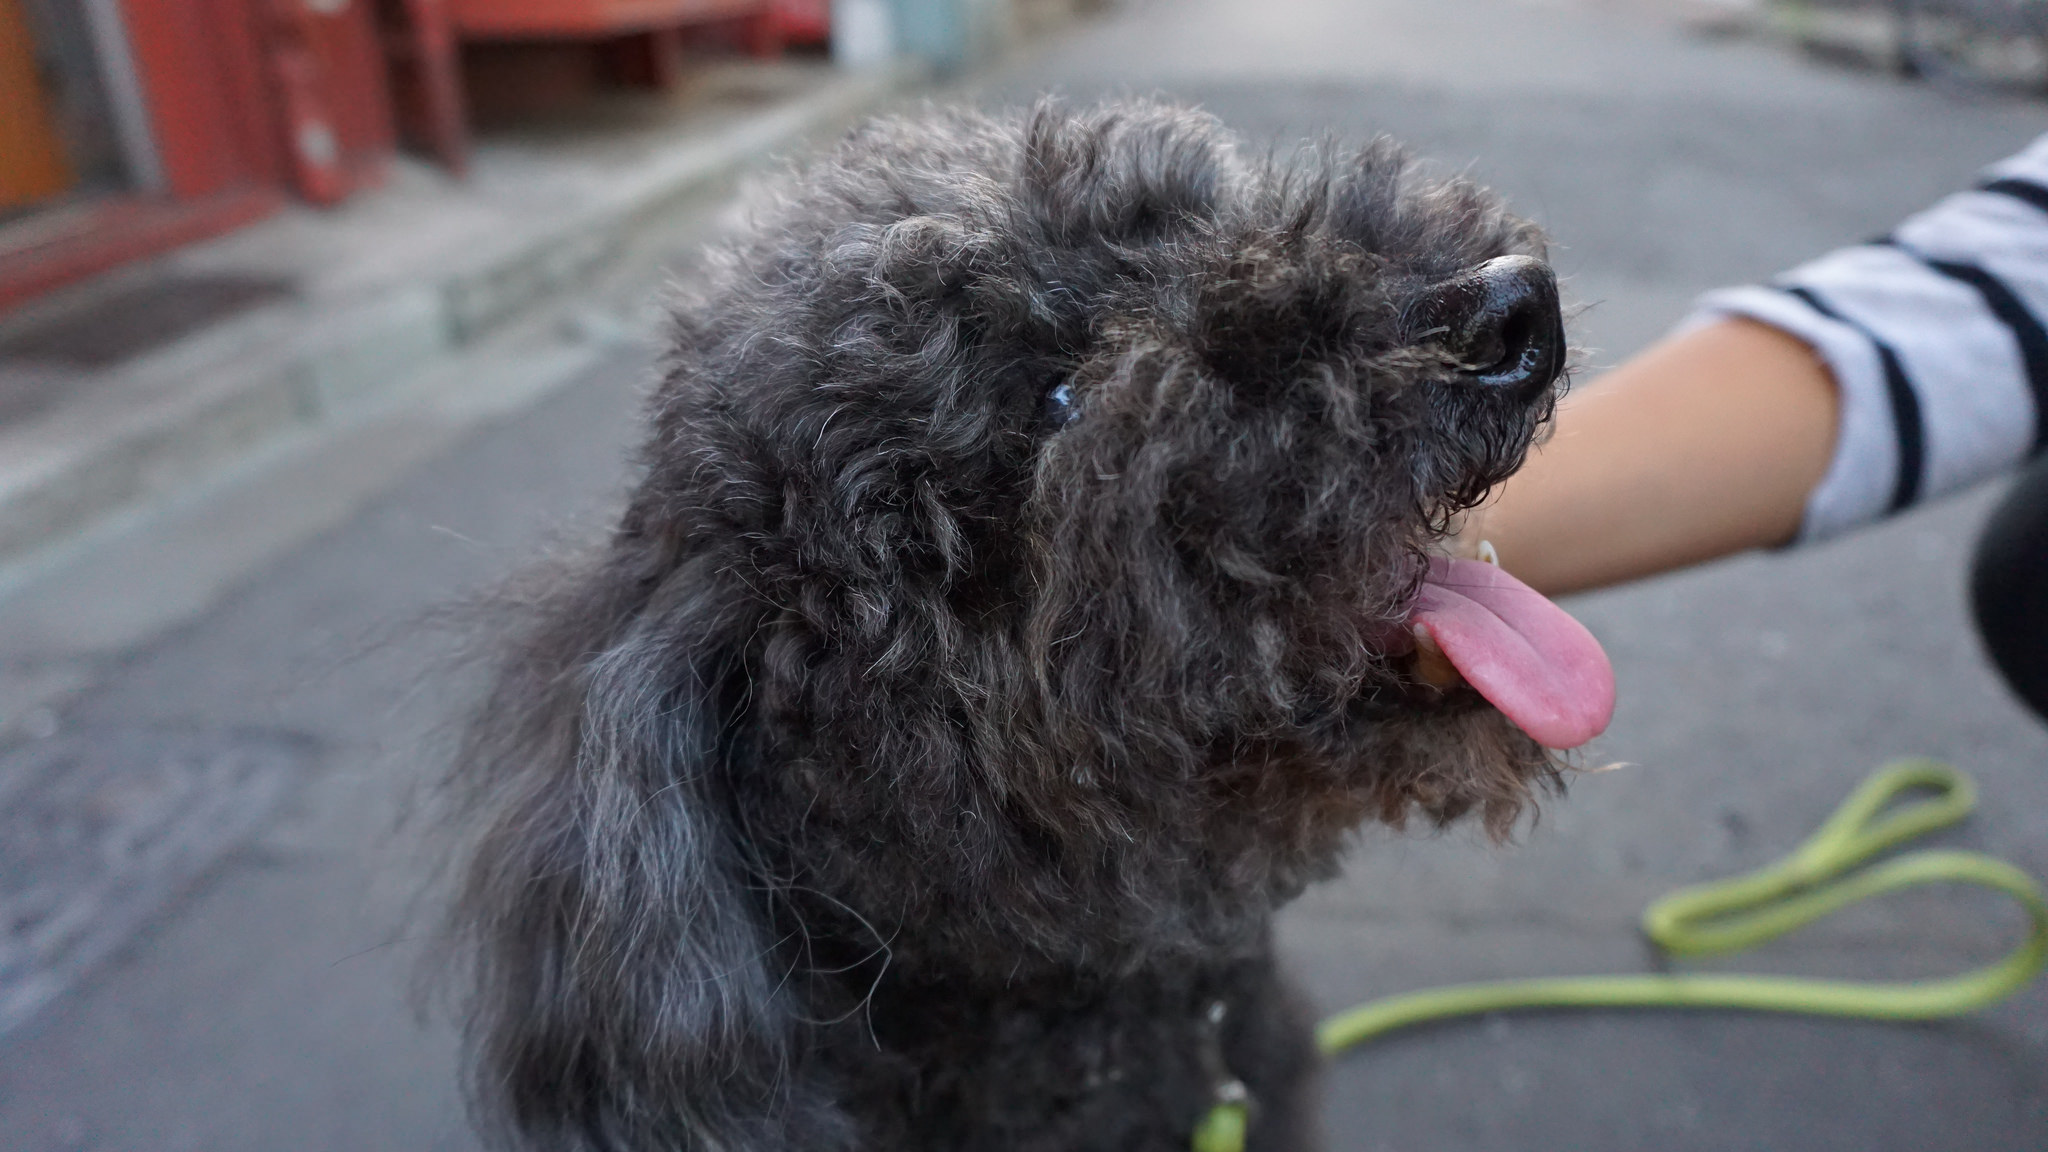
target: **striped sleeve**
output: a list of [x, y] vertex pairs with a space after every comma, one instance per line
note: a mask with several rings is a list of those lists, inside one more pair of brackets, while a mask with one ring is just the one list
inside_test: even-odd
[[1777, 326], [1808, 342], [1827, 362], [1841, 390], [1842, 404], [1835, 457], [1808, 501], [1800, 541], [1816, 541], [1994, 475], [2041, 451], [2048, 438], [2048, 183], [2048, 135], [2020, 154], [1991, 168], [1977, 188], [1947, 198], [1877, 242], [1838, 250], [1780, 275], [1767, 285], [1727, 289], [1705, 295], [1688, 327], [1718, 316], [1741, 315]]

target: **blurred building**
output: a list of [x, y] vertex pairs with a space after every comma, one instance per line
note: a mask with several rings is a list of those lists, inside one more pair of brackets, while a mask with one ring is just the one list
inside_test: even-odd
[[468, 85], [534, 88], [528, 77], [560, 76], [563, 62], [610, 83], [660, 87], [673, 82], [688, 45], [707, 36], [742, 52], [775, 53], [787, 39], [823, 41], [829, 0], [0, 0], [0, 311], [75, 280], [265, 216], [292, 199], [333, 205], [380, 180], [397, 148], [410, 145], [459, 174], [468, 143]]

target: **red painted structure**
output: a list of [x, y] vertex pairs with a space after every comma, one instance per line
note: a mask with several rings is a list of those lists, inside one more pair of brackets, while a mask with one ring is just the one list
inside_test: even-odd
[[456, 35], [464, 41], [503, 44], [542, 41], [579, 41], [598, 49], [599, 70], [615, 83], [665, 89], [678, 80], [685, 41], [692, 31], [723, 26], [737, 33], [741, 44], [753, 55], [767, 56], [779, 53], [782, 44], [774, 0], [445, 0]]
[[446, 0], [379, 0], [393, 104], [401, 134], [414, 146], [432, 155], [457, 176], [466, 172], [469, 148], [467, 120], [454, 27], [448, 15]]
[[781, 41], [786, 44], [823, 45], [828, 44], [830, 31], [830, 0], [773, 0], [772, 13]]
[[375, 24], [369, 7], [361, 0], [121, 0], [119, 6], [161, 176], [161, 186], [145, 192], [114, 193], [57, 205], [0, 228], [0, 308], [9, 307], [64, 283], [262, 217], [294, 193], [316, 203], [332, 203], [379, 179], [392, 147], [391, 121]]
[[293, 192], [317, 203], [331, 203], [380, 178], [393, 142], [381, 60], [369, 8], [359, 0], [121, 0], [119, 6], [161, 176], [161, 186], [145, 192], [113, 193], [54, 206], [0, 228], [0, 308], [9, 307], [64, 283], [256, 219], [274, 210]]
[[598, 47], [614, 81], [663, 87], [675, 78], [686, 28], [729, 25], [752, 52], [773, 53], [782, 40], [773, 0], [106, 0], [116, 5], [161, 179], [148, 190], [76, 192], [0, 218], [0, 312], [74, 280], [261, 218], [293, 198], [328, 205], [380, 180], [400, 135], [459, 174], [467, 163], [468, 131], [461, 77], [461, 41], [569, 40]]
[[759, 18], [769, 10], [765, 0], [448, 0], [451, 18], [461, 37], [481, 39], [550, 39], [574, 36], [599, 37], [701, 24], [713, 21]]

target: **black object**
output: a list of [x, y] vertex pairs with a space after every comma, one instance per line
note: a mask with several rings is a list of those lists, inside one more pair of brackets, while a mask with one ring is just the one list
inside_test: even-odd
[[2024, 471], [1987, 523], [1976, 549], [1971, 582], [1972, 607], [1979, 632], [1992, 661], [2018, 696], [2041, 717], [2048, 720], [2048, 457], [2043, 457]]
[[1418, 310], [1424, 327], [1445, 329], [1449, 349], [1470, 365], [1469, 377], [1482, 385], [1505, 389], [1521, 399], [1532, 400], [1550, 388], [1564, 367], [1566, 344], [1554, 274], [1547, 263], [1526, 255], [1509, 255], [1488, 260], [1473, 271], [1438, 287]]

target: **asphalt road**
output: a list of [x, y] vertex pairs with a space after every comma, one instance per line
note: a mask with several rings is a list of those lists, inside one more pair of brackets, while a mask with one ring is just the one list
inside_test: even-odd
[[[450, 693], [427, 614], [556, 538], [591, 529], [616, 493], [646, 353], [625, 352], [533, 409], [490, 426], [410, 474], [386, 495], [244, 581], [201, 618], [100, 666], [97, 685], [64, 712], [60, 739], [298, 748], [282, 807], [257, 836], [92, 976], [0, 1042], [0, 1148], [46, 1150], [452, 1149], [470, 1147], [453, 1084], [451, 1031], [407, 1002], [422, 926], [409, 915], [424, 879], [410, 836], [393, 823], [430, 764]], [[1754, 277], [1885, 228], [2048, 126], [2043, 107], [1912, 87], [1812, 64], [1755, 41], [1705, 41], [1649, 16], [1526, 2], [1185, 1], [1138, 5], [978, 80], [971, 97], [1001, 103], [1054, 87], [1081, 99], [1112, 91], [1160, 92], [1206, 105], [1260, 143], [1387, 132], [1498, 187], [1551, 230], [1590, 363], [1610, 362], [1655, 336], [1698, 290]], [[1463, 832], [1435, 838], [1367, 832], [1345, 875], [1287, 913], [1282, 937], [1303, 982], [1326, 1007], [1461, 978], [1641, 970], [1651, 963], [1632, 929], [1637, 908], [1664, 888], [1753, 866], [1791, 847], [1876, 762], [1906, 753], [1948, 757], [1979, 778], [1984, 810], [1945, 842], [1986, 849], [2048, 876], [2048, 731], [2013, 704], [1983, 665], [1964, 615], [1961, 565], [1989, 490], [1818, 549], [1743, 559], [1571, 602], [1613, 655], [1623, 692], [1617, 722], [1586, 760], [1628, 767], [1582, 778], [1510, 849]], [[1675, 1014], [1508, 1017], [1419, 1031], [1350, 1056], [1329, 1074], [1330, 1147], [1355, 1150], [2026, 1149], [2048, 1148], [2048, 992], [2038, 987], [1979, 1018], [1913, 1027]], [[1888, 901], [1743, 962], [1786, 971], [1870, 976], [1939, 973], [1987, 959], [2014, 940], [2018, 919], [1994, 901], [1946, 893]]]

